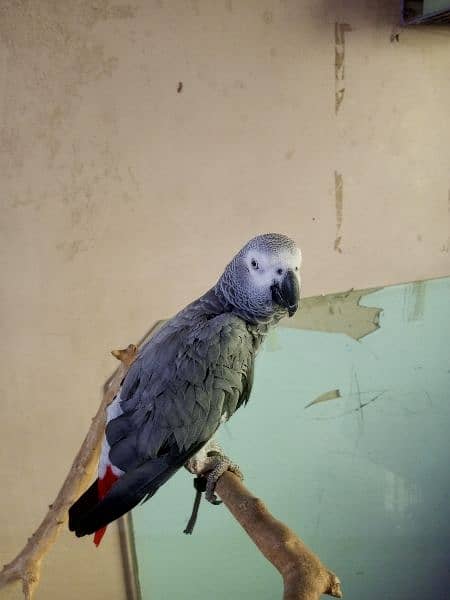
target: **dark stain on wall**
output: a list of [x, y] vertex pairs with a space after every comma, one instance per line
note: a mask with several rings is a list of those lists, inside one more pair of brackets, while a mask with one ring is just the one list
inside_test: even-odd
[[345, 87], [344, 83], [345, 79], [345, 33], [352, 31], [352, 29], [350, 25], [346, 23], [336, 23], [335, 24], [335, 114], [337, 114], [344, 98], [345, 91]]
[[262, 16], [263, 20], [265, 24], [271, 24], [273, 21], [273, 13], [270, 11], [265, 11]]
[[336, 220], [336, 235], [334, 245], [334, 250], [340, 253], [342, 253], [341, 243], [342, 239], [341, 230], [342, 226], [343, 214], [343, 176], [335, 170], [335, 198]]

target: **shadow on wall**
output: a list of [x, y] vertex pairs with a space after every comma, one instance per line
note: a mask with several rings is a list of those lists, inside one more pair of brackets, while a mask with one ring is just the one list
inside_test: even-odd
[[325, 27], [331, 22], [345, 22], [351, 25], [358, 23], [358, 28], [389, 28], [399, 24], [401, 19], [401, 4], [400, 0], [383, 0], [376, 2], [371, 1], [345, 0], [341, 3], [337, 3], [332, 0], [323, 0], [314, 3], [313, 13], [314, 17], [321, 21], [323, 27]]

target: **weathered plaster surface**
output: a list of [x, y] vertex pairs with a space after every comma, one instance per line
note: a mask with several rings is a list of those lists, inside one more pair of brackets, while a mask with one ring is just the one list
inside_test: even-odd
[[[441, 276], [449, 274], [449, 148], [450, 61], [448, 30], [430, 28], [401, 31], [398, 43], [390, 43], [391, 31], [398, 21], [399, 3], [392, 0], [336, 3], [298, 0], [233, 2], [138, 0], [132, 3], [108, 0], [3, 0], [0, 4], [0, 242], [2, 341], [6, 351], [1, 367], [2, 418], [0, 423], [2, 487], [10, 491], [2, 497], [0, 560], [5, 562], [21, 545], [50, 503], [80, 442], [98, 400], [98, 390], [115, 365], [108, 350], [138, 340], [151, 323], [167, 317], [210, 287], [233, 252], [251, 235], [276, 229], [296, 238], [304, 251], [304, 294], [310, 296]], [[96, 553], [89, 543], [64, 535], [46, 564], [39, 599], [79, 598], [88, 583], [98, 599], [120, 596], [117, 546], [109, 532], [103, 550]], [[342, 314], [330, 314], [327, 302], [309, 307], [310, 319], [319, 326], [332, 327], [356, 338], [376, 327], [375, 312], [357, 307], [357, 295], [339, 304]], [[405, 299], [405, 314], [420, 315], [421, 301]], [[337, 196], [335, 173], [342, 175], [342, 199]], [[345, 82], [345, 93], [336, 113], [336, 94]], [[103, 588], [97, 575], [106, 571], [110, 574]], [[346, 25], [336, 38], [336, 23]]]
[[328, 332], [333, 333], [343, 333], [358, 340], [378, 329], [381, 309], [359, 305], [364, 296], [373, 292], [376, 288], [366, 290], [351, 290], [342, 293], [306, 298], [302, 300], [301, 307], [297, 314], [283, 323], [284, 327]]

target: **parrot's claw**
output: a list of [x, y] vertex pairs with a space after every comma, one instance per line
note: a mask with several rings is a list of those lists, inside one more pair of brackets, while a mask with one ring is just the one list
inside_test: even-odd
[[187, 534], [192, 534], [197, 519], [202, 493], [205, 492], [205, 496], [208, 501], [214, 505], [222, 504], [215, 494], [215, 489], [217, 482], [222, 475], [228, 470], [232, 472], [241, 479], [243, 479], [243, 475], [239, 467], [226, 456], [221, 448], [213, 438], [204, 447], [187, 461], [185, 465], [189, 472], [197, 476], [194, 480], [194, 485], [196, 492], [193, 510], [188, 523], [184, 531]]
[[210, 469], [206, 476], [206, 482], [205, 498], [211, 503], [215, 505], [221, 504], [221, 501], [217, 497], [215, 493], [215, 488], [218, 480], [226, 471], [230, 471], [242, 480], [244, 477], [238, 465], [234, 463], [226, 456], [213, 451], [208, 453], [208, 459]]

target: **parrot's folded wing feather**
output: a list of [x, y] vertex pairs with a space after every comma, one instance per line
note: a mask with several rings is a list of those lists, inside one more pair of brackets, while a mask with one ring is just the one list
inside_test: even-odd
[[125, 472], [149, 459], [158, 457], [161, 449], [166, 444], [176, 443], [180, 454], [201, 442], [207, 442], [217, 429], [223, 416], [230, 417], [249, 397], [253, 376], [254, 348], [251, 335], [243, 321], [230, 313], [220, 315], [210, 320], [203, 319], [196, 328], [184, 321], [184, 327], [177, 327], [172, 322], [156, 344], [144, 349], [136, 362], [132, 367], [121, 392], [123, 414], [108, 423], [106, 434], [110, 447], [110, 461]]
[[106, 438], [110, 447], [109, 456], [111, 464], [125, 472], [99, 503], [78, 520], [74, 527], [78, 536], [92, 533], [131, 509], [144, 499], [149, 497], [213, 436], [222, 421], [228, 418], [249, 398], [253, 377], [254, 345], [252, 336], [243, 320], [229, 313], [221, 314], [209, 319], [198, 317], [202, 307], [194, 304], [167, 323], [141, 352], [126, 377], [120, 394], [122, 414], [109, 422], [106, 429]]

